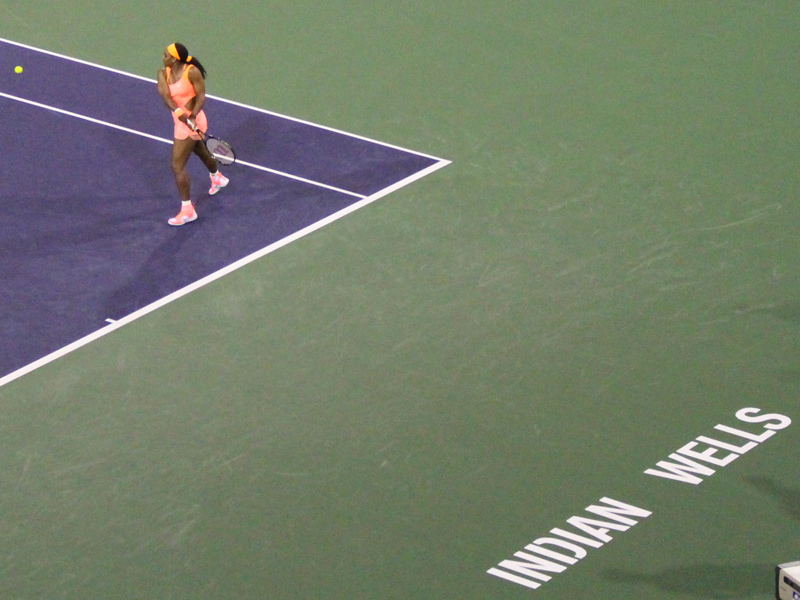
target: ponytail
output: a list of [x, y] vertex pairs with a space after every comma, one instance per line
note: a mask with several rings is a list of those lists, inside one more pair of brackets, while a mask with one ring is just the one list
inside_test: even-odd
[[197, 67], [204, 79], [206, 76], [206, 71], [202, 64], [194, 57], [189, 54], [187, 49], [182, 43], [174, 43], [167, 47], [168, 53], [176, 59], [183, 63]]

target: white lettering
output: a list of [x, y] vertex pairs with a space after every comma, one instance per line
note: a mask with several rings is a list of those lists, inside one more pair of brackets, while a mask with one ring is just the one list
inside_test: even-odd
[[673, 453], [668, 457], [684, 464], [682, 465], [675, 464], [665, 461], [658, 462], [657, 465], [666, 471], [660, 471], [653, 469], [646, 469], [645, 474], [676, 480], [696, 485], [702, 482], [702, 478], [691, 475], [688, 473], [696, 473], [702, 475], [711, 475], [715, 473], [714, 469], [693, 461], [686, 457]]
[[691, 442], [676, 451], [680, 454], [706, 462], [720, 466], [725, 466], [740, 456], [739, 454], [732, 453], [722, 458], [717, 458], [713, 456], [719, 451], [712, 447], [700, 452], [691, 449], [699, 445], [697, 442]]
[[724, 425], [720, 424], [715, 426], [715, 429], [740, 437], [754, 441], [758, 443], [761, 443], [775, 434], [775, 431], [765, 431], [760, 436]]
[[610, 541], [614, 538], [608, 535], [608, 530], [613, 529], [623, 531], [628, 530], [628, 526], [615, 523], [609, 523], [588, 518], [575, 516], [568, 519], [568, 523], [590, 535], [604, 542]]
[[[572, 551], [575, 555], [575, 559], [569, 559], [571, 565], [588, 555], [587, 551], [583, 548], [575, 544], [554, 538], [539, 538], [532, 543], [538, 546], [550, 545], [560, 547]], [[531, 549], [529, 545], [525, 548]], [[566, 559], [565, 562], [569, 562]]]
[[[704, 481], [703, 477], [713, 475], [716, 471], [691, 459], [694, 459], [720, 467], [726, 466], [775, 434], [777, 430], [787, 427], [793, 422], [788, 416], [772, 413], [760, 415], [761, 409], [755, 408], [745, 408], [736, 412], [736, 416], [739, 420], [751, 423], [762, 423], [765, 430], [758, 434], [748, 432], [721, 424], [715, 425], [714, 429], [748, 441], [740, 446], [705, 436], [700, 436], [680, 448], [668, 457], [676, 462], [661, 461], [656, 464], [663, 470], [653, 469], [644, 470], [645, 474], [661, 477], [695, 485]], [[696, 449], [702, 444], [707, 446], [703, 449]], [[728, 454], [721, 453], [728, 450]]]
[[605, 497], [599, 500], [614, 507], [593, 505], [586, 508], [587, 512], [590, 512], [606, 518], [612, 519], [630, 526], [634, 525], [638, 522], [620, 515], [626, 515], [642, 517], [647, 517], [651, 515], [651, 512]]
[[751, 423], [762, 423], [766, 421], [778, 421], [774, 424], [765, 424], [764, 428], [772, 430], [779, 430], [787, 427], [793, 422], [788, 416], [777, 414], [768, 414], [757, 416], [750, 416], [751, 413], [757, 413], [761, 411], [761, 409], [755, 408], [745, 408], [740, 410], [736, 413], [736, 417], [740, 420]]
[[489, 574], [532, 589], [540, 588], [541, 584], [536, 582], [501, 570], [496, 568], [491, 568], [486, 572]]
[[742, 446], [737, 446], [711, 438], [704, 436], [699, 436], [697, 439], [698, 441], [709, 445], [714, 446], [740, 454], [743, 454], [758, 446], [758, 444], [754, 442], [748, 442]]
[[550, 531], [550, 533], [575, 541], [594, 548], [599, 548], [604, 544], [601, 542], [599, 542], [574, 533], [569, 532], [559, 528], [555, 528]]
[[[526, 552], [515, 552], [514, 557], [522, 560], [505, 560], [486, 572], [491, 575], [532, 589], [540, 588], [542, 582], [550, 581], [553, 574], [561, 573], [587, 555], [587, 550], [582, 546], [553, 537], [542, 537], [525, 546]], [[625, 531], [639, 522], [629, 517], [649, 517], [652, 512], [605, 497], [599, 501], [605, 505], [590, 505], [585, 511], [606, 517], [617, 522], [607, 522], [580, 516], [570, 517], [566, 522], [598, 539], [592, 539], [558, 528], [551, 529], [551, 534], [597, 549], [612, 539], [608, 534], [609, 530]], [[573, 557], [542, 547], [546, 545], [564, 549], [575, 554]], [[553, 560], [538, 557], [543, 556]]]
[[577, 559], [541, 547], [535, 542], [524, 547], [525, 549], [531, 552], [545, 556], [571, 565], [576, 563]]
[[541, 571], [559, 573], [564, 571], [567, 567], [524, 552], [515, 552], [514, 556], [528, 562], [507, 560], [500, 562], [499, 567], [522, 574], [529, 578], [537, 579], [545, 582], [550, 580], [551, 576], [538, 572]]

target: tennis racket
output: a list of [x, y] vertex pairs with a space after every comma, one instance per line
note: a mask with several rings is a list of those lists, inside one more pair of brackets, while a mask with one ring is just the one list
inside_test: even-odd
[[224, 165], [230, 165], [234, 163], [236, 159], [235, 152], [229, 143], [199, 129], [193, 121], [190, 124], [190, 128], [201, 136], [201, 139], [213, 157], [220, 163]]

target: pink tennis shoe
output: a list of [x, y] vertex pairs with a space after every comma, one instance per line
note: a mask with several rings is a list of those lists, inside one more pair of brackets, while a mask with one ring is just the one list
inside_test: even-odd
[[219, 190], [228, 185], [229, 179], [227, 178], [218, 171], [216, 174], [210, 175], [211, 182], [211, 186], [208, 192], [210, 196], [216, 194]]
[[[197, 214], [192, 203], [182, 207], [181, 212], [174, 217], [168, 220], [169, 225], [180, 226], [193, 221], [197, 219]], [[216, 174], [210, 175], [211, 186], [208, 192], [210, 195], [214, 195], [221, 189], [228, 185], [229, 179], [227, 178], [218, 171]]]
[[192, 204], [187, 204], [189, 205], [184, 206], [179, 214], [174, 217], [169, 219], [168, 222], [171, 225], [176, 226], [180, 226], [195, 220], [197, 219], [197, 214]]

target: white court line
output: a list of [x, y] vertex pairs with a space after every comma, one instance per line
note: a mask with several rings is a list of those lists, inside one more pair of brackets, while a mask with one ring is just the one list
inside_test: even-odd
[[0, 378], [0, 387], [68, 354], [116, 330], [125, 325], [162, 307], [202, 287], [319, 229], [397, 190], [450, 164], [450, 161], [442, 160], [425, 169], [345, 208], [225, 267], [130, 314], [112, 322], [108, 325], [78, 340], [7, 375]]
[[[108, 325], [7, 375], [0, 377], [0, 387], [5, 385], [102, 337], [137, 319], [150, 313], [258, 259], [263, 257], [393, 192], [450, 164], [450, 161], [376, 140], [251, 106], [209, 95], [216, 100], [364, 141], [438, 161], [430, 166], [369, 196], [365, 196], [250, 163], [237, 160], [237, 163], [356, 197], [360, 200], [329, 216], [217, 271], [118, 320], [106, 319]], [[158, 141], [163, 143], [172, 144], [170, 140], [61, 109], [0, 92], [3, 97]], [[24, 48], [107, 71], [153, 83], [155, 80], [9, 40], [0, 37], [0, 42]]]
[[[129, 128], [62, 109], [1, 92], [0, 96], [5, 98], [76, 118], [143, 137], [153, 140], [169, 144], [173, 144], [173, 141], [150, 134]], [[237, 159], [236, 163], [245, 166], [275, 174], [280, 176], [362, 199], [366, 197], [364, 195], [342, 189], [266, 167], [243, 161]]]
[[[437, 157], [384, 142], [297, 118], [230, 100], [209, 94], [206, 97], [219, 101], [284, 119], [368, 142], [438, 161], [444, 160]], [[73, 62], [155, 84], [157, 80], [83, 60], [3, 38], [0, 38], [0, 43], [5, 43]]]

